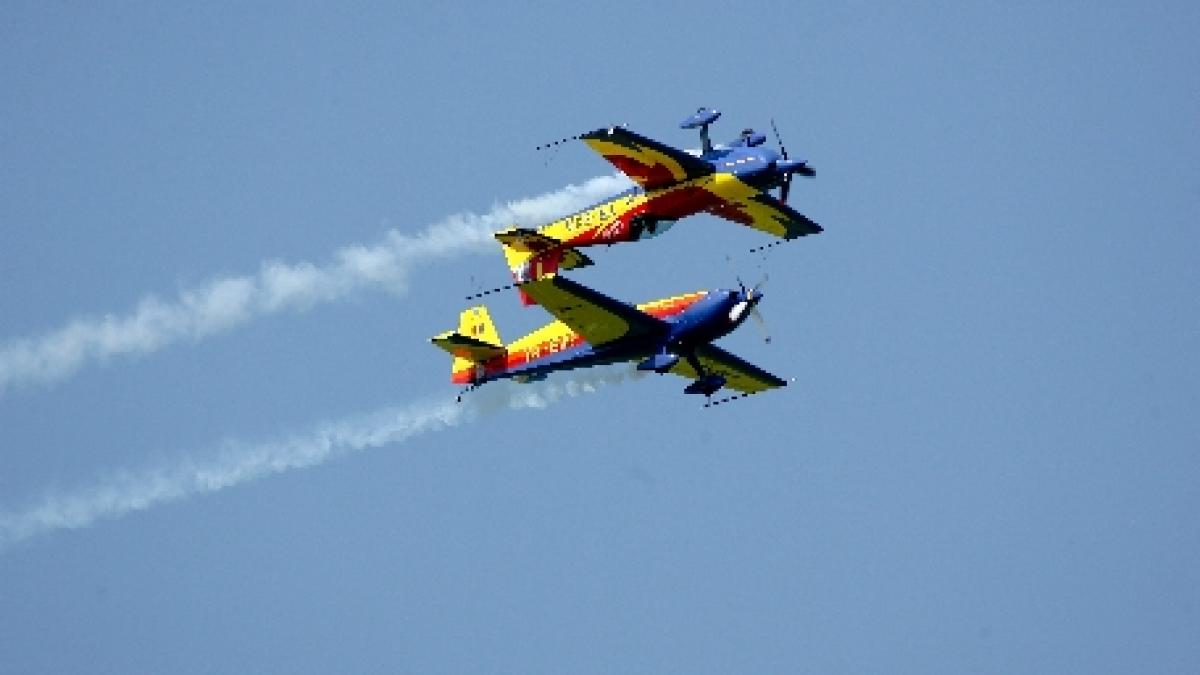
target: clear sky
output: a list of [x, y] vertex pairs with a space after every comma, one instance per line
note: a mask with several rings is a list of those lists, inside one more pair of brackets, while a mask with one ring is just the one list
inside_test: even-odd
[[[443, 3], [332, 6], [8, 3], [0, 30], [0, 671], [6, 673], [416, 672], [1198, 673], [1200, 665], [1200, 194], [1200, 6], [1186, 2], [694, 3], [517, 6]], [[704, 411], [676, 377], [596, 386], [560, 377], [543, 386], [497, 386], [467, 406], [454, 406], [448, 359], [426, 338], [454, 325], [467, 293], [507, 281], [499, 250], [471, 235], [590, 197], [562, 189], [612, 171], [581, 143], [537, 154], [534, 145], [616, 122], [683, 148], [698, 142], [675, 124], [701, 104], [722, 109], [717, 139], [776, 120], [792, 155], [807, 158], [819, 174], [794, 186], [793, 204], [827, 231], [754, 257], [763, 235], [710, 217], [691, 218], [651, 243], [601, 250], [575, 280], [635, 302], [770, 275], [763, 306], [772, 343], [747, 326], [721, 345], [795, 382], [785, 390]], [[501, 294], [488, 299], [502, 336], [510, 340], [546, 320]]]

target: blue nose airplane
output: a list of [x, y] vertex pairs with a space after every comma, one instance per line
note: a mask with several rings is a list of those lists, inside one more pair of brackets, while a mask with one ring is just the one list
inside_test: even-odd
[[[510, 270], [517, 284], [593, 264], [582, 248], [645, 240], [662, 235], [678, 221], [698, 213], [708, 213], [778, 238], [768, 245], [822, 232], [822, 227], [787, 204], [794, 176], [813, 177], [816, 171], [804, 161], [790, 157], [775, 129], [778, 150], [768, 146], [765, 134], [747, 128], [728, 144], [713, 144], [708, 129], [720, 116], [719, 111], [703, 107], [679, 123], [682, 128], [700, 130], [701, 149], [684, 151], [618, 126], [603, 128], [558, 142], [580, 139], [637, 184], [629, 190], [534, 230], [515, 226], [494, 233], [501, 244]], [[523, 304], [534, 304], [530, 293], [520, 292]], [[769, 191], [779, 188], [778, 198]]]
[[653, 301], [634, 306], [614, 299], [559, 275], [524, 283], [520, 287], [557, 320], [507, 345], [502, 342], [485, 306], [472, 307], [461, 313], [459, 329], [437, 335], [430, 341], [453, 355], [451, 381], [473, 389], [493, 380], [512, 379], [522, 382], [542, 379], [554, 372], [624, 362], [637, 362], [637, 370], [671, 373], [693, 380], [683, 391], [709, 397], [726, 387], [739, 393], [735, 398], [787, 385], [786, 381], [747, 362], [711, 343], [738, 328], [749, 317], [756, 314], [763, 295], [757, 287], [700, 291]]

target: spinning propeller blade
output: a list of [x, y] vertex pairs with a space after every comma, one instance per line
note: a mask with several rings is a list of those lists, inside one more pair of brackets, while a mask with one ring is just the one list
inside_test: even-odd
[[782, 174], [780, 201], [786, 203], [790, 192], [790, 188], [794, 175], [798, 174], [808, 177], [815, 177], [815, 171], [802, 160], [791, 161], [789, 157], [775, 123], [772, 118], [771, 125], [780, 148], [781, 161], [778, 168]]
[[[763, 337], [765, 343], [771, 343], [771, 338], [765, 320], [756, 303], [751, 309], [750, 315], [753, 319]], [[761, 290], [767, 282], [769, 277], [765, 272], [763, 278], [752, 288], [747, 291], [744, 285], [740, 285], [748, 300], [761, 296]], [[739, 285], [741, 281], [739, 277]]]
[[757, 307], [756, 307], [751, 310], [751, 315], [763, 336], [764, 342], [770, 345], [771, 341], [771, 337], [766, 326], [765, 320]]
[[769, 275], [765, 272], [764, 273], [762, 279], [754, 286], [751, 292], [753, 294], [759, 294], [766, 284], [769, 279]]
[[[792, 178], [792, 174], [788, 173], [784, 177], [779, 196], [781, 202], [786, 204], [789, 196]], [[770, 123], [780, 149], [780, 155], [786, 162], [790, 159], [783, 143], [775, 122], [772, 117]]]

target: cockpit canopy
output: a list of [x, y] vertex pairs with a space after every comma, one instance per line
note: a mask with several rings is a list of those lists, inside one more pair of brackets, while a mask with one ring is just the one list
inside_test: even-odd
[[748, 128], [743, 130], [739, 138], [730, 144], [731, 147], [745, 146], [746, 147], [755, 147], [762, 144], [766, 141], [766, 137], [763, 133], [756, 132], [752, 129]]

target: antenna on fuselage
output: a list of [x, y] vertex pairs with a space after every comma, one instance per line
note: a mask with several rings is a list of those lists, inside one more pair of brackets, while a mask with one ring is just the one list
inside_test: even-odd
[[702, 147], [701, 153], [704, 155], [710, 153], [713, 148], [709, 133], [709, 125], [714, 122], [720, 117], [721, 113], [717, 110], [700, 107], [696, 113], [683, 120], [680, 124], [680, 128], [688, 129], [699, 128]]

